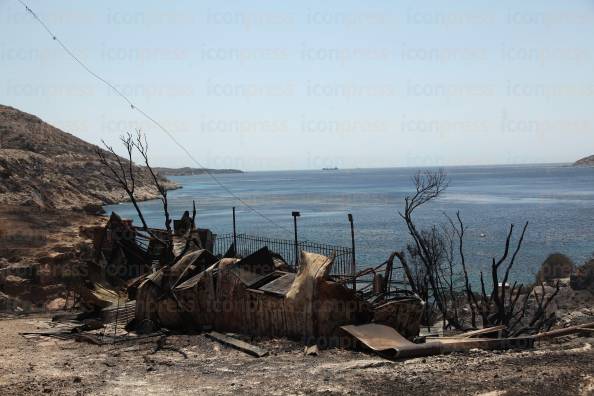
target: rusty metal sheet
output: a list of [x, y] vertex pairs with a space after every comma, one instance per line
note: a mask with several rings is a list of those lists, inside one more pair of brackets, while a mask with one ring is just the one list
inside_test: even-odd
[[262, 291], [283, 297], [285, 297], [287, 293], [291, 287], [295, 279], [296, 274], [292, 273], [287, 273], [258, 288], [258, 290]]
[[342, 329], [373, 350], [386, 356], [393, 358], [409, 358], [467, 351], [474, 348], [490, 350], [505, 349], [522, 349], [531, 348], [534, 343], [534, 337], [502, 338], [487, 339], [481, 338], [446, 338], [420, 344], [413, 343], [401, 336], [396, 330], [391, 327], [372, 323], [359, 326], [348, 325], [340, 327]]
[[258, 281], [264, 278], [269, 274], [273, 273], [276, 269], [270, 252], [266, 246], [265, 247], [240, 260], [228, 269], [235, 275], [246, 285], [250, 287], [251, 286]]
[[397, 350], [403, 347], [414, 345], [416, 345], [399, 334], [394, 328], [379, 324], [371, 323], [358, 326], [352, 325], [342, 326], [341, 329], [342, 329], [360, 341], [372, 350], [379, 352], [391, 350]]
[[175, 285], [174, 291], [180, 291], [190, 289], [196, 286], [201, 280], [205, 275], [205, 272], [200, 272], [202, 273], [197, 274], [176, 286]]

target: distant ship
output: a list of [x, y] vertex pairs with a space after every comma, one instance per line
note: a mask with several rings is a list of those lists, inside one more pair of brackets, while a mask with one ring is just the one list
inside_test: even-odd
[[331, 168], [322, 168], [322, 170], [327, 171], [334, 171], [338, 170], [338, 167], [333, 167]]

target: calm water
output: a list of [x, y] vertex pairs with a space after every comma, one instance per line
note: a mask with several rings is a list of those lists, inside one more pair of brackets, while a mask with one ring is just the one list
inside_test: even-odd
[[[350, 246], [350, 231], [346, 213], [353, 213], [356, 226], [357, 257], [359, 266], [375, 265], [383, 262], [392, 251], [403, 249], [409, 240], [404, 224], [398, 214], [403, 207], [403, 197], [412, 191], [411, 177], [417, 170], [409, 168], [324, 171], [295, 171], [261, 172], [216, 176], [233, 192], [283, 228], [275, 226], [232, 199], [208, 176], [172, 177], [183, 185], [183, 189], [170, 192], [170, 207], [175, 219], [191, 207], [193, 198], [197, 202], [199, 227], [211, 228], [215, 233], [226, 233], [232, 230], [231, 207], [237, 206], [238, 232], [281, 238], [292, 239], [292, 210], [300, 210], [299, 238], [319, 242]], [[475, 273], [490, 266], [491, 257], [501, 254], [509, 223], [515, 223], [518, 234], [524, 221], [530, 222], [522, 251], [515, 267], [515, 277], [529, 282], [547, 255], [553, 252], [564, 252], [579, 264], [594, 253], [594, 169], [552, 165], [529, 166], [455, 167], [446, 169], [451, 180], [450, 186], [442, 198], [420, 209], [417, 214], [418, 222], [425, 225], [445, 222], [444, 212], [452, 216], [459, 209], [467, 227], [466, 256]], [[149, 201], [141, 204], [149, 225], [163, 227], [160, 201]], [[107, 206], [107, 210], [138, 221], [131, 204]]]

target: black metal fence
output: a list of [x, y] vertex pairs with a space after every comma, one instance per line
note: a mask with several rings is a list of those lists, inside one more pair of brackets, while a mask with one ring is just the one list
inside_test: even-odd
[[[238, 234], [235, 236], [236, 244], [235, 250], [238, 257], [244, 257], [266, 246], [272, 251], [282, 256], [287, 263], [296, 269], [298, 265], [298, 258], [295, 257], [295, 241], [289, 240], [269, 238], [244, 234]], [[307, 241], [299, 241], [297, 251], [303, 250], [328, 256], [335, 254], [335, 260], [331, 274], [335, 276], [347, 276], [352, 275], [352, 263], [353, 257], [351, 248], [324, 244]], [[216, 235], [214, 246], [214, 254], [222, 256], [227, 252], [234, 242], [234, 235], [231, 233], [228, 234]]]

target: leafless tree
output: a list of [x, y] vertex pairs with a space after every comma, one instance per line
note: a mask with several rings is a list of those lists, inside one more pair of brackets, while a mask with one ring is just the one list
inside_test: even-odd
[[100, 171], [103, 175], [121, 186], [128, 196], [134, 207], [145, 230], [148, 230], [148, 226], [136, 199], [135, 194], [136, 182], [134, 165], [132, 160], [135, 144], [132, 133], [128, 133], [121, 136], [120, 139], [127, 153], [127, 160], [123, 160], [115, 151], [112, 147], [102, 140], [102, 142], [109, 154], [97, 147], [96, 152], [100, 162], [106, 171]]
[[464, 281], [464, 287], [468, 303], [471, 313], [471, 326], [476, 328], [476, 319], [478, 303], [476, 295], [474, 294], [470, 280], [464, 252], [464, 245], [465, 227], [459, 211], [456, 213], [457, 225], [447, 214], [446, 217], [449, 221], [451, 228], [458, 239], [458, 252], [460, 263], [462, 269]]
[[166, 247], [164, 253], [164, 257], [169, 257], [171, 252], [172, 247], [169, 238], [163, 238], [158, 235], [149, 228], [135, 195], [138, 172], [143, 171], [134, 165], [133, 158], [135, 149], [138, 149], [146, 164], [149, 172], [153, 176], [153, 181], [157, 189], [161, 193], [165, 211], [166, 223], [170, 234], [170, 219], [167, 207], [167, 197], [166, 192], [152, 168], [149, 164], [148, 157], [148, 145], [145, 138], [144, 142], [139, 130], [136, 136], [129, 132], [121, 136], [120, 140], [125, 149], [127, 158], [125, 159], [116, 154], [115, 149], [102, 140], [107, 152], [97, 147], [96, 152], [100, 162], [105, 170], [101, 170], [102, 175], [118, 184], [125, 191], [134, 207], [142, 224], [142, 228], [153, 238]]
[[[493, 257], [491, 268], [492, 275], [493, 291], [491, 295], [492, 301], [494, 302], [496, 309], [493, 320], [494, 324], [505, 324], [509, 322], [508, 315], [512, 314], [506, 307], [506, 302], [505, 297], [510, 271], [514, 264], [523, 242], [526, 230], [528, 226], [528, 222], [526, 222], [523, 228], [519, 239], [517, 242], [516, 247], [512, 256], [509, 260], [501, 284], [499, 281], [499, 269], [508, 257], [510, 250], [510, 243], [513, 233], [514, 225], [511, 223], [505, 244], [504, 252], [501, 258], [497, 261]], [[510, 293], [510, 297], [514, 293], [513, 287]]]
[[[512, 245], [514, 224], [509, 227], [502, 256], [498, 259], [492, 258], [490, 277], [491, 285], [487, 285], [484, 272], [480, 272], [480, 291], [474, 292], [464, 252], [465, 227], [461, 215], [457, 212], [455, 221], [446, 215], [450, 226], [435, 226], [422, 230], [417, 227], [413, 214], [417, 208], [439, 197], [448, 186], [448, 178], [443, 170], [418, 172], [413, 178], [415, 192], [405, 198], [404, 212], [400, 213], [406, 224], [413, 241], [407, 248], [410, 263], [401, 255], [400, 259], [411, 287], [426, 303], [425, 321], [430, 322], [434, 305], [441, 314], [445, 327], [453, 327], [459, 329], [476, 328], [478, 316], [482, 319], [483, 327], [505, 324], [507, 335], [537, 332], [553, 323], [554, 317], [547, 314], [547, 309], [559, 290], [559, 285], [547, 296], [543, 285], [541, 296], [534, 290], [529, 293], [524, 293], [524, 286], [516, 282], [509, 288], [511, 272], [522, 246], [528, 225], [526, 222], [513, 250]], [[464, 311], [465, 306], [470, 309], [469, 323]], [[530, 314], [528, 308], [533, 300], [535, 304]]]
[[[423, 265], [416, 267], [415, 271], [410, 271], [417, 274], [415, 288], [423, 293], [427, 309], [431, 309], [430, 303], [434, 303], [442, 315], [444, 322], [456, 328], [463, 328], [456, 314], [451, 310], [448, 290], [453, 289], [453, 271], [452, 278], [443, 277], [443, 264], [447, 261], [448, 253], [447, 239], [444, 234], [437, 226], [433, 226], [428, 230], [419, 230], [413, 218], [414, 211], [421, 206], [439, 197], [447, 187], [449, 183], [446, 173], [442, 169], [435, 171], [419, 171], [412, 179], [415, 186], [415, 194], [405, 197], [404, 212], [399, 213], [405, 222], [414, 243], [408, 250], [411, 257]], [[450, 278], [450, 284], [446, 283]], [[427, 316], [430, 311], [426, 311]]]
[[450, 323], [445, 323], [446, 316], [443, 317], [445, 327], [449, 324], [466, 327], [463, 316], [463, 308], [465, 304], [463, 289], [461, 282], [463, 278], [460, 273], [457, 257], [456, 244], [456, 232], [450, 225], [444, 224], [440, 235], [439, 236], [441, 241], [443, 253], [443, 264], [437, 268], [438, 291], [441, 295], [440, 297], [447, 307]]
[[407, 279], [412, 291], [418, 295], [422, 299], [425, 304], [422, 320], [423, 324], [430, 326], [434, 321], [435, 312], [434, 305], [431, 299], [431, 286], [430, 288], [426, 267], [419, 257], [418, 250], [414, 244], [408, 244], [406, 247], [406, 255], [403, 251], [397, 256], [403, 266]]
[[167, 190], [162, 184], [158, 175], [154, 171], [149, 162], [148, 153], [148, 143], [145, 135], [139, 130], [137, 129], [135, 139], [132, 144], [138, 151], [143, 159], [145, 166], [151, 177], [156, 188], [161, 196], [160, 199], [162, 203], [165, 217], [165, 227], [170, 235], [172, 231], [171, 226], [171, 220], [168, 208]]
[[[528, 332], [534, 333], [552, 326], [555, 317], [547, 314], [547, 309], [559, 291], [559, 283], [556, 284], [554, 292], [546, 296], [544, 285], [540, 284], [542, 292], [540, 297], [534, 288], [530, 293], [523, 293], [525, 285], [514, 282], [508, 292], [508, 283], [511, 271], [516, 261], [523, 242], [528, 225], [526, 222], [518, 239], [512, 255], [509, 255], [514, 228], [512, 223], [508, 231], [502, 256], [498, 260], [493, 257], [491, 265], [491, 291], [487, 293], [487, 288], [483, 271], [480, 272], [480, 292], [479, 296], [473, 291], [464, 254], [464, 235], [465, 227], [459, 212], [456, 214], [457, 224], [448, 217], [458, 239], [460, 261], [464, 278], [464, 286], [467, 304], [471, 311], [471, 327], [477, 327], [476, 316], [480, 315], [483, 327], [505, 325], [507, 335], [513, 336]], [[528, 306], [533, 295], [536, 306], [528, 320]], [[500, 270], [507, 260], [502, 280], [500, 283]]]
[[[527, 333], [536, 333], [542, 331], [548, 331], [556, 321], [555, 312], [547, 314], [547, 309], [558, 293], [560, 289], [560, 282], [557, 280], [554, 291], [547, 296], [544, 284], [540, 284], [541, 294], [540, 297], [535, 288], [532, 292], [536, 306], [532, 311], [530, 319], [526, 320], [527, 312], [527, 306], [530, 299], [530, 294], [526, 295], [523, 302], [522, 308], [516, 311], [510, 318], [508, 326], [508, 334], [511, 336], [516, 336]], [[510, 312], [514, 313], [513, 306]]]

